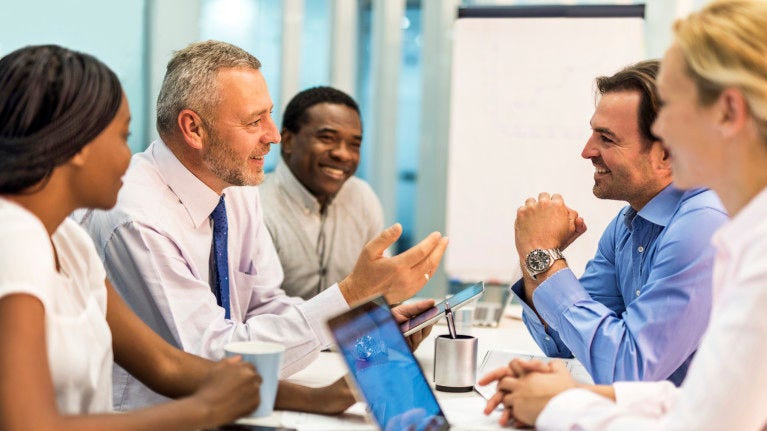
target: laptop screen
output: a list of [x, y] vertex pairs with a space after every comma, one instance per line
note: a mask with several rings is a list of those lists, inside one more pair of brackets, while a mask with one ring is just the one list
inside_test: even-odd
[[360, 391], [366, 400], [378, 425], [385, 431], [406, 429], [430, 431], [448, 429], [447, 421], [420, 367], [408, 346], [385, 301], [379, 297], [330, 320], [328, 324], [355, 381]]

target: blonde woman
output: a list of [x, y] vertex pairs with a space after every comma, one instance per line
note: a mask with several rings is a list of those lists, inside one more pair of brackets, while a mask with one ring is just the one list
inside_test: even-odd
[[758, 0], [720, 0], [676, 23], [674, 42], [664, 57], [658, 80], [659, 93], [663, 105], [652, 131], [663, 139], [671, 158], [674, 183], [681, 188], [711, 187], [719, 196], [732, 219], [712, 238], [717, 250], [713, 284], [714, 302], [711, 322], [682, 386], [678, 389], [668, 382], [617, 383], [611, 386], [581, 386], [575, 383], [561, 363], [547, 364], [517, 361], [484, 377], [480, 383], [498, 382], [498, 391], [488, 404], [486, 413], [501, 403], [506, 407], [502, 420], [532, 424], [539, 430], [722, 430], [755, 431], [767, 429], [767, 367], [762, 365], [767, 353], [767, 190], [767, 2]]

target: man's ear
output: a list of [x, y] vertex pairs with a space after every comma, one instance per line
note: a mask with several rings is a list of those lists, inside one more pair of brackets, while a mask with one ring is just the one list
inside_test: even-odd
[[663, 170], [671, 170], [670, 154], [666, 148], [660, 140], [654, 140], [651, 145], [652, 145], [650, 150], [652, 159], [658, 169]]
[[751, 114], [745, 97], [739, 89], [732, 87], [723, 90], [715, 103], [718, 112], [717, 113], [719, 117], [716, 125], [719, 127], [721, 132], [724, 137], [731, 137], [740, 133], [745, 126], [749, 119]]
[[281, 148], [281, 153], [284, 159], [288, 156], [293, 153], [292, 145], [293, 133], [286, 129], [281, 130], [281, 140], [280, 144]]
[[202, 118], [194, 111], [190, 109], [185, 109], [178, 113], [177, 121], [181, 135], [186, 143], [191, 147], [198, 150], [202, 149], [206, 131], [203, 124]]

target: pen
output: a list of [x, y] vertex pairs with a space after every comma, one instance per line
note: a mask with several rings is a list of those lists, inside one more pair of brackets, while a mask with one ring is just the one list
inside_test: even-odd
[[447, 305], [445, 311], [447, 323], [448, 330], [451, 338], [456, 340], [457, 336], [455, 326], [453, 313], [449, 306], [450, 305]]

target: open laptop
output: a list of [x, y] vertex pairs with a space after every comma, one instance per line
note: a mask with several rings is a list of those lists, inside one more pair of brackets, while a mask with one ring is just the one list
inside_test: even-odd
[[449, 424], [419, 365], [407, 344], [384, 299], [378, 297], [327, 321], [328, 326], [350, 371], [350, 375], [360, 394], [366, 401], [378, 426], [384, 431], [409, 429], [421, 431], [449, 430]]
[[499, 325], [505, 309], [509, 302], [510, 294], [510, 289], [508, 285], [492, 284], [485, 284], [485, 293], [474, 305], [472, 318], [474, 326], [495, 327]]

